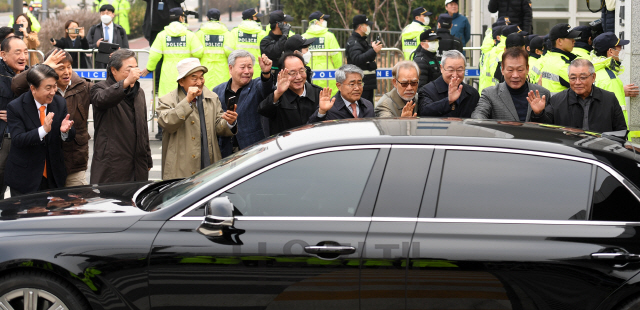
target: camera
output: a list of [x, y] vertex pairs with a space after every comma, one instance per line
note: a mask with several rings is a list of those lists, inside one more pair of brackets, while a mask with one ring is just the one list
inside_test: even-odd
[[199, 18], [199, 13], [194, 11], [186, 10], [184, 10], [185, 19], [185, 23], [188, 23], [188, 16], [194, 16], [195, 18]]

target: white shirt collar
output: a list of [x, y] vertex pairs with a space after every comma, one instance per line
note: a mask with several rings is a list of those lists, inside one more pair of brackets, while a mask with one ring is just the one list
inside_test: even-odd
[[102, 24], [103, 29], [106, 27], [112, 27], [113, 26], [113, 22], [112, 22], [108, 25], [107, 25], [103, 23]]
[[[39, 110], [42, 105], [43, 107], [43, 104], [39, 103], [34, 97], [34, 100], [36, 104], [37, 109]], [[45, 108], [45, 111], [46, 109], [48, 105], [49, 104], [44, 104]]]
[[306, 84], [307, 83], [303, 84], [303, 93], [299, 96], [303, 97], [306, 97]]
[[63, 90], [58, 87], [58, 92], [60, 92], [63, 98], [64, 96], [64, 95], [72, 83], [70, 79], [69, 84], [67, 84], [67, 85], [64, 90]]

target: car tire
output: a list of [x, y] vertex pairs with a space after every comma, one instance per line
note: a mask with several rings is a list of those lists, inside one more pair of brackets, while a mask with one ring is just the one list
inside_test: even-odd
[[61, 280], [50, 274], [33, 270], [23, 270], [0, 277], [0, 309], [27, 309], [31, 310], [42, 309], [59, 309], [86, 310], [90, 309], [88, 303], [83, 297], [72, 285]]

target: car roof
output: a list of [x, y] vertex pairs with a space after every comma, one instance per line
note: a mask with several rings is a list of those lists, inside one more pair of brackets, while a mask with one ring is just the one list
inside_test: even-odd
[[561, 126], [537, 123], [527, 123], [508, 121], [483, 120], [452, 118], [363, 118], [365, 119], [334, 120], [304, 125], [278, 134], [277, 143], [282, 150], [355, 144], [412, 144], [455, 145], [510, 148], [557, 153], [594, 159], [600, 155], [607, 157], [624, 157], [637, 162], [636, 150], [640, 150], [640, 146], [635, 145], [628, 142], [624, 144], [604, 137], [599, 133]]

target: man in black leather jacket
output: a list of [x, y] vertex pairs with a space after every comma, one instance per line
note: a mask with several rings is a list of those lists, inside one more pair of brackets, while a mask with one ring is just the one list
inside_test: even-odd
[[363, 80], [364, 86], [362, 97], [374, 103], [374, 92], [377, 87], [376, 71], [377, 67], [376, 59], [378, 54], [382, 48], [381, 42], [372, 42], [370, 45], [366, 38], [370, 33], [373, 23], [367, 19], [366, 15], [356, 15], [353, 19], [353, 25], [354, 31], [347, 41], [346, 49], [347, 63], [355, 65], [365, 72]]
[[287, 23], [293, 21], [293, 17], [284, 14], [281, 10], [270, 12], [269, 20], [271, 29], [266, 37], [264, 37], [260, 43], [261, 54], [265, 54], [272, 62], [274, 66], [273, 69], [279, 72], [278, 67], [279, 60], [285, 49], [285, 44], [289, 36], [291, 25]]
[[440, 38], [433, 28], [423, 32], [420, 36], [420, 44], [418, 47], [410, 57], [418, 66], [420, 70], [419, 81], [418, 89], [430, 82], [435, 80], [442, 75], [436, 53], [438, 51], [439, 41]]

